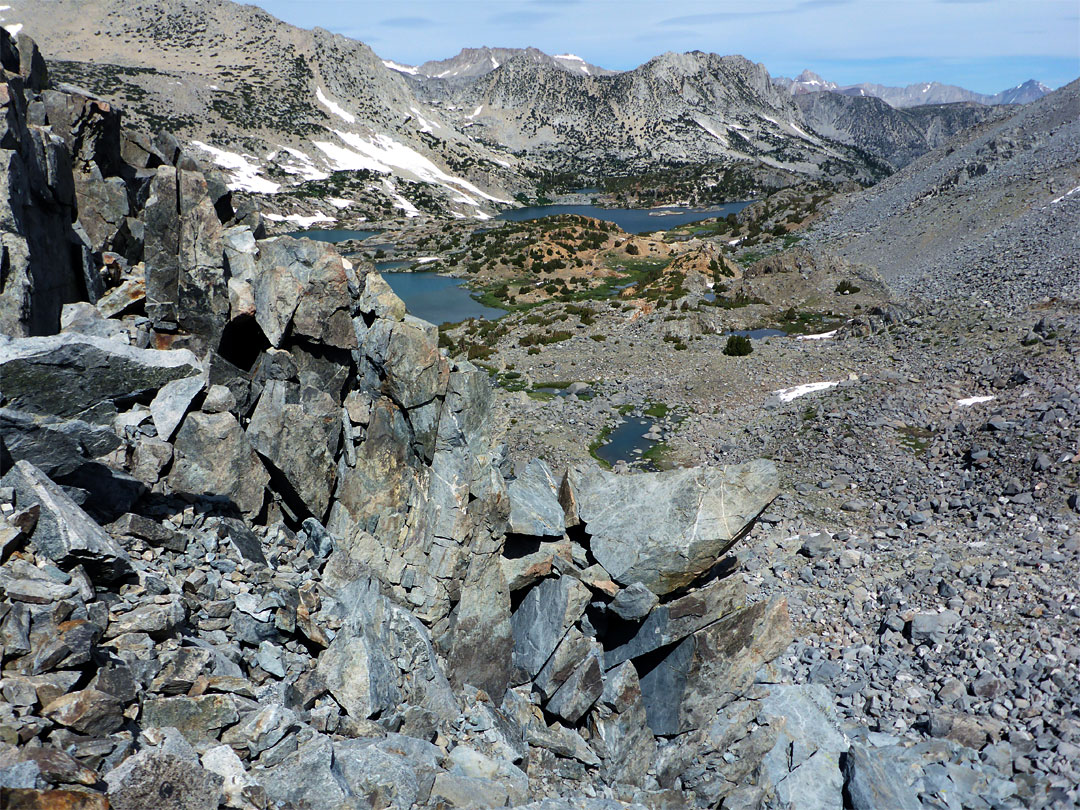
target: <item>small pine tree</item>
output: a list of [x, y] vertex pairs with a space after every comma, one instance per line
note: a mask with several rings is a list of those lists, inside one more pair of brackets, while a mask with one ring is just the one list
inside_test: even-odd
[[723, 350], [723, 354], [729, 356], [746, 356], [753, 352], [751, 339], [744, 336], [734, 335], [730, 335]]

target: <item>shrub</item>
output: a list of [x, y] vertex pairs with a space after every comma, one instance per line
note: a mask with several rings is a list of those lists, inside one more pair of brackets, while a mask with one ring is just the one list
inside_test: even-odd
[[729, 356], [745, 356], [752, 353], [752, 343], [750, 338], [744, 336], [734, 335], [730, 335], [723, 350], [723, 354]]
[[640, 251], [637, 245], [633, 243], [629, 243], [626, 248], [626, 253], [630, 255], [639, 255]]

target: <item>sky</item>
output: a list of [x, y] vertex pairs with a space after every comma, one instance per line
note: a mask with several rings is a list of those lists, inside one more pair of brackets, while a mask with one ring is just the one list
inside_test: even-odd
[[535, 47], [552, 54], [574, 53], [597, 65], [618, 70], [630, 69], [663, 52], [696, 50], [741, 55], [765, 65], [772, 75], [794, 76], [806, 67], [841, 85], [866, 81], [894, 86], [934, 80], [992, 94], [1033, 77], [1055, 88], [1080, 76], [1080, 0], [397, 0], [253, 0], [275, 16], [305, 28], [319, 26], [367, 43], [383, 58], [410, 65], [450, 57], [466, 46]]

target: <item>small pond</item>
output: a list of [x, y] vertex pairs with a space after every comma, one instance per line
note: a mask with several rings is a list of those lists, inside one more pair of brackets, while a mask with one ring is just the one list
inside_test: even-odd
[[352, 240], [359, 241], [369, 238], [383, 232], [379, 230], [324, 229], [323, 229], [306, 229], [285, 234], [295, 238], [305, 238], [323, 242], [338, 243]]
[[403, 300], [409, 313], [436, 325], [461, 321], [470, 318], [496, 319], [506, 314], [504, 310], [488, 307], [475, 300], [464, 284], [464, 280], [432, 273], [415, 273], [387, 272], [381, 274], [396, 294]]
[[527, 221], [562, 214], [576, 214], [614, 223], [628, 233], [644, 233], [669, 229], [707, 219], [726, 216], [730, 213], [737, 213], [750, 202], [735, 202], [708, 209], [695, 209], [679, 207], [668, 207], [648, 209], [632, 209], [606, 208], [590, 205], [555, 205], [527, 207], [508, 210], [498, 214], [498, 219], [510, 221]]
[[647, 460], [642, 463], [642, 454], [659, 443], [643, 437], [651, 430], [655, 420], [649, 417], [625, 417], [623, 422], [612, 430], [608, 435], [605, 443], [596, 449], [596, 455], [613, 466], [620, 461], [624, 461], [635, 466], [649, 470], [657, 470], [656, 466]]
[[785, 331], [773, 328], [761, 328], [750, 330], [733, 330], [725, 333], [725, 335], [732, 335], [746, 337], [755, 340], [773, 337], [783, 337], [787, 335]]

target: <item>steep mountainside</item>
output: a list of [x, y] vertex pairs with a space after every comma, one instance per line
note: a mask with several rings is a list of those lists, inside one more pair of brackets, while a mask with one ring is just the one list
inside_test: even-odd
[[853, 195], [820, 226], [819, 238], [833, 243], [849, 259], [878, 267], [887, 281], [899, 291], [936, 298], [967, 295], [1022, 306], [1045, 296], [1068, 298], [1080, 297], [1080, 79], [1004, 117], [986, 121], [916, 161], [877, 186]]
[[124, 104], [130, 120], [149, 129], [165, 128], [188, 140], [213, 146], [205, 152], [230, 173], [236, 187], [268, 194], [297, 179], [323, 181], [334, 170], [369, 170], [367, 189], [391, 211], [411, 214], [434, 194], [438, 207], [473, 215], [510, 196], [505, 189], [521, 184], [516, 159], [502, 150], [487, 148], [462, 135], [444, 117], [418, 100], [401, 74], [387, 69], [367, 45], [320, 29], [309, 31], [289, 26], [255, 7], [207, 0], [131, 3], [120, 0], [17, 0], [6, 13], [8, 22], [21, 23], [54, 59], [52, 75]]
[[789, 94], [771, 84], [766, 68], [738, 56], [695, 53], [659, 55], [637, 69], [609, 76], [580, 76], [522, 54], [470, 83], [443, 87], [445, 107], [472, 136], [491, 144], [504, 144], [563, 170], [601, 172], [618, 164], [636, 171], [660, 165], [722, 160], [751, 161], [816, 176], [842, 175], [866, 178], [872, 173], [861, 156], [807, 132], [800, 112]]
[[870, 83], [863, 83], [842, 86], [805, 69], [795, 80], [784, 77], [773, 78], [775, 83], [788, 89], [792, 94], [799, 95], [822, 92], [834, 92], [850, 96], [879, 98], [894, 107], [900, 108], [961, 102], [970, 102], [987, 105], [1024, 104], [1034, 101], [1051, 92], [1051, 88], [1033, 79], [995, 94], [982, 94], [961, 87], [933, 82], [912, 84], [905, 87], [894, 87]]
[[940, 145], [961, 131], [984, 120], [1009, 114], [1007, 108], [993, 107], [972, 103], [928, 105], [906, 109], [895, 109], [882, 100], [872, 97], [854, 97], [832, 92], [815, 92], [796, 95], [796, 103], [815, 132], [827, 138], [858, 147], [885, 161], [894, 168], [901, 168], [916, 158]]

